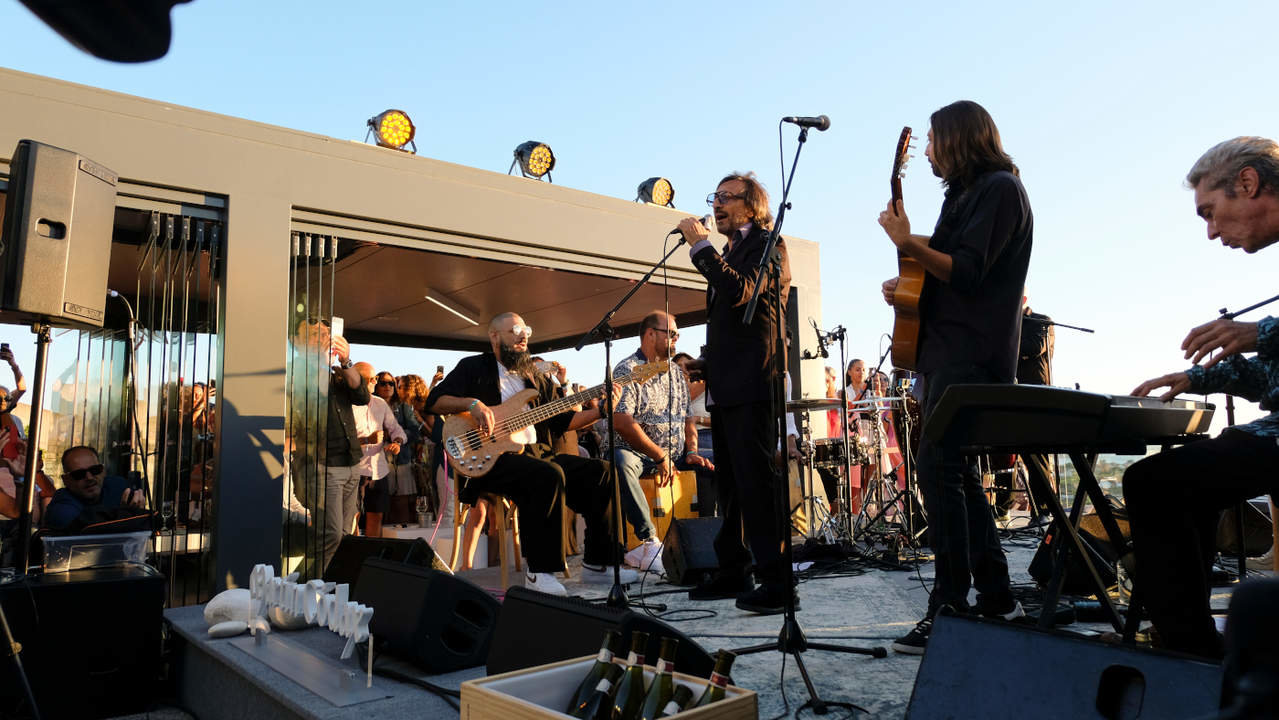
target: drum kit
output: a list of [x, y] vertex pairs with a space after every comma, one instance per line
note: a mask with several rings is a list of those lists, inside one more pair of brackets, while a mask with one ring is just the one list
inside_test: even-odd
[[[897, 386], [900, 392], [845, 402], [840, 398], [799, 399], [787, 403], [786, 410], [799, 414], [799, 459], [792, 485], [799, 485], [798, 501], [792, 506], [793, 517], [804, 519], [795, 526], [807, 537], [835, 544], [844, 542], [872, 547], [879, 544], [916, 546], [924, 530], [921, 507], [910, 467], [912, 413], [918, 418], [917, 403], [906, 385]], [[846, 406], [836, 437], [813, 439], [808, 412], [836, 410]], [[837, 495], [829, 505], [819, 476], [834, 478]], [[899, 445], [890, 445], [889, 418], [896, 419], [892, 434], [901, 439]], [[860, 488], [853, 485], [854, 471], [860, 470]]]

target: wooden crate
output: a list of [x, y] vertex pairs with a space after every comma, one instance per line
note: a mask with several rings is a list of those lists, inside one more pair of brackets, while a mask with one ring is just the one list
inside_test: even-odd
[[[595, 660], [595, 656], [588, 656], [463, 682], [461, 686], [460, 720], [572, 720], [572, 716], [559, 711], [566, 705], [590, 666]], [[723, 700], [704, 707], [688, 710], [671, 717], [687, 720], [758, 720], [757, 696], [753, 691], [730, 685]], [[694, 698], [699, 697], [706, 683], [705, 679], [675, 672], [675, 683], [686, 685], [694, 690]], [[646, 666], [646, 682], [650, 682], [656, 670]]]
[[[673, 518], [687, 519], [698, 516], [693, 510], [691, 504], [697, 490], [695, 471], [677, 471], [671, 485], [660, 489], [660, 505], [657, 501], [658, 491], [655, 476], [642, 476], [639, 481], [648, 504], [656, 532], [655, 536], [659, 541], [664, 538]], [[627, 546], [628, 551], [638, 546], [640, 542], [628, 527]]]

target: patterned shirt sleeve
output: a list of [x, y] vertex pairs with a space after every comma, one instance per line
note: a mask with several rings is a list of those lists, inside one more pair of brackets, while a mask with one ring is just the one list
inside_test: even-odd
[[1197, 394], [1227, 393], [1255, 402], [1261, 401], [1269, 389], [1270, 385], [1265, 364], [1258, 358], [1245, 358], [1239, 355], [1233, 355], [1206, 369], [1200, 366], [1193, 366], [1187, 371], [1190, 381], [1190, 393]]
[[1267, 316], [1258, 322], [1258, 358], [1266, 362], [1273, 362], [1279, 359], [1279, 319], [1271, 316]]

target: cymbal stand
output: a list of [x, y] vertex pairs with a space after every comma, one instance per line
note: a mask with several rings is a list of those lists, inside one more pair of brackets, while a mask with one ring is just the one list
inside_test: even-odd
[[[896, 475], [906, 464], [904, 460], [885, 474], [883, 468], [886, 445], [882, 414], [877, 403], [870, 410], [875, 444], [870, 454], [873, 461], [870, 479], [863, 495], [862, 505], [857, 520], [858, 529], [853, 539], [854, 545], [868, 535], [887, 536], [895, 546], [917, 548], [919, 534], [915, 530], [909, 504], [914, 497], [912, 479], [908, 476], [900, 490], [896, 483]], [[890, 510], [894, 511], [894, 523], [899, 530], [893, 531], [881, 526]], [[876, 543], [868, 541], [866, 546], [871, 547]]]
[[799, 413], [799, 437], [800, 459], [796, 462], [801, 490], [801, 500], [791, 508], [790, 514], [792, 518], [797, 511], [803, 509], [807, 523], [805, 532], [799, 533], [810, 539], [821, 537], [828, 543], [835, 542], [835, 535], [829, 526], [832, 517], [825, 502], [817, 503], [816, 497], [814, 477], [815, 472], [811, 425], [808, 411]]

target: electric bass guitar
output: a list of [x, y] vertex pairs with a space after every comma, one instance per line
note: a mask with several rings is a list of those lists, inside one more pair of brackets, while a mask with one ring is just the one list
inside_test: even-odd
[[[925, 271], [919, 262], [898, 250], [898, 263], [899, 275], [893, 301], [895, 317], [892, 339], [891, 354], [894, 368], [916, 371], [920, 328], [919, 306], [924, 284]], [[896, 145], [890, 183], [893, 208], [902, 198], [901, 180], [908, 160], [912, 131], [911, 127], [904, 127]]]
[[[498, 406], [491, 408], [494, 418], [494, 429], [487, 436], [479, 432], [477, 421], [467, 412], [445, 416], [442, 432], [443, 445], [453, 467], [464, 477], [477, 477], [486, 474], [493, 466], [501, 454], [508, 452], [522, 452], [524, 444], [513, 440], [512, 435], [592, 399], [603, 397], [607, 390], [604, 383], [578, 393], [530, 408], [527, 404], [539, 394], [535, 388], [526, 388]], [[636, 366], [628, 375], [615, 375], [613, 379], [616, 384], [641, 383], [668, 371], [669, 365], [664, 361], [655, 361]]]

